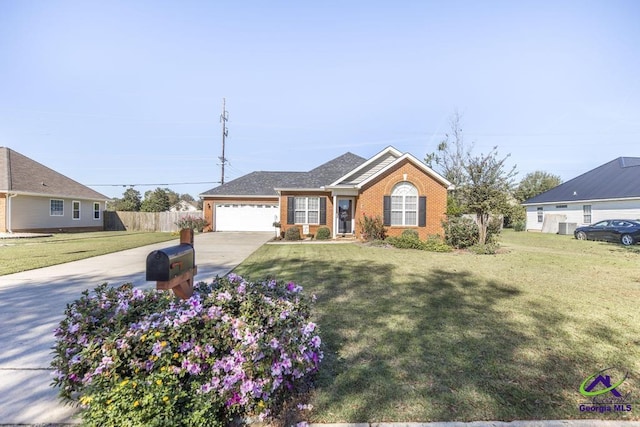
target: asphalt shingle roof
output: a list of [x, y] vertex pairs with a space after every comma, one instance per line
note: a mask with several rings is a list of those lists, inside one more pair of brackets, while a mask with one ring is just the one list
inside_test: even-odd
[[17, 152], [6, 147], [0, 147], [0, 192], [11, 192], [83, 199], [96, 200], [108, 200], [108, 197], [93, 190]]
[[619, 157], [560, 185], [546, 192], [526, 200], [523, 204], [530, 204], [607, 199], [630, 198], [640, 198], [640, 157]]
[[332, 182], [364, 163], [366, 159], [348, 152], [307, 172], [279, 172], [259, 171], [253, 172], [228, 182], [222, 185], [202, 193], [203, 196], [213, 196], [217, 195], [224, 196], [236, 195], [247, 196], [277, 196], [276, 188], [319, 188]]

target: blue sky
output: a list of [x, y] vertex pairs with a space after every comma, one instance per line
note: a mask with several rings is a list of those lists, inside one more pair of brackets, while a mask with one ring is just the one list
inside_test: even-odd
[[[565, 181], [619, 156], [640, 156], [640, 1], [326, 1], [322, 2], [244, 1], [62, 1], [0, 0], [0, 146], [7, 146], [84, 184], [164, 184], [220, 181], [221, 127], [219, 118], [224, 97], [229, 111], [226, 181], [255, 170], [308, 170], [348, 151], [367, 157], [390, 145], [421, 158], [433, 151], [448, 129], [448, 120], [456, 108], [460, 113], [466, 142], [475, 141], [475, 152], [486, 152], [494, 146], [519, 169], [519, 178], [537, 169], [559, 174]], [[199, 194], [218, 184], [169, 185], [179, 193]], [[124, 187], [94, 186], [106, 196], [121, 197]], [[137, 186], [142, 193], [156, 186]]]

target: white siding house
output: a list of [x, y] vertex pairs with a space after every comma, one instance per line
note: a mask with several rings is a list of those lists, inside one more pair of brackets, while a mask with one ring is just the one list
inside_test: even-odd
[[9, 148], [0, 147], [0, 232], [45, 231], [49, 232], [103, 230], [103, 213], [107, 197]]
[[526, 226], [527, 230], [558, 233], [558, 222], [574, 223], [578, 226], [591, 224], [606, 219], [640, 219], [640, 158], [630, 157], [620, 157], [560, 185], [546, 192], [527, 200], [523, 204], [527, 211]]

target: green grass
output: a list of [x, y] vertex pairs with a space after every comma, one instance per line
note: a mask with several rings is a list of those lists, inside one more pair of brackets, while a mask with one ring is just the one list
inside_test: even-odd
[[142, 246], [178, 238], [170, 233], [128, 232], [89, 232], [87, 233], [74, 233], [56, 234], [50, 237], [10, 239], [0, 239], [0, 275], [4, 275], [27, 270], [54, 265]]
[[474, 255], [462, 252], [442, 253], [380, 248], [356, 244], [330, 245], [264, 245], [234, 271], [255, 280], [269, 275], [298, 282], [318, 297], [315, 316], [322, 330], [326, 357], [310, 400], [314, 407], [309, 422], [446, 421], [601, 418], [611, 419], [638, 418], [640, 403], [629, 413], [580, 413], [578, 404], [588, 401], [577, 392], [582, 380], [599, 370], [614, 366], [630, 372], [619, 391], [632, 393], [633, 401], [640, 401], [640, 252], [618, 245], [574, 240], [571, 236], [506, 232], [502, 236], [503, 253], [496, 255]]

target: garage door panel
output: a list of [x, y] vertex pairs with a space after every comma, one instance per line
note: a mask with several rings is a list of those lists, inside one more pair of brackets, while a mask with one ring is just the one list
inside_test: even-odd
[[274, 205], [256, 204], [217, 204], [215, 213], [216, 231], [273, 231], [273, 222], [278, 220], [279, 213], [278, 206]]

